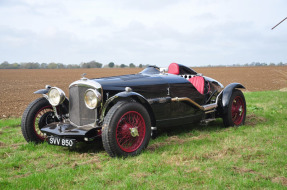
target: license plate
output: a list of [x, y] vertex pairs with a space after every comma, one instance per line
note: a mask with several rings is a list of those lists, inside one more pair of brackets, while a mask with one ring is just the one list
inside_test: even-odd
[[48, 137], [48, 144], [60, 146], [69, 147], [74, 147], [76, 143], [76, 140], [75, 139], [71, 139], [56, 137]]

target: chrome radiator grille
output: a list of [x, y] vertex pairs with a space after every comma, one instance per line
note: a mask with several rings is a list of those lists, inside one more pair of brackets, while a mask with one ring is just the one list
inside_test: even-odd
[[96, 109], [94, 110], [89, 109], [85, 106], [84, 97], [85, 91], [90, 88], [84, 86], [80, 86], [74, 85], [76, 86], [71, 86], [69, 90], [69, 101], [70, 103], [69, 108], [70, 110], [69, 111], [70, 121], [79, 126], [81, 126], [89, 124], [94, 123], [96, 118]]

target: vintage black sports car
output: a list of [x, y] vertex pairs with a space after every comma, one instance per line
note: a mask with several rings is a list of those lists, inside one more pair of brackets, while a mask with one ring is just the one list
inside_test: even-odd
[[24, 112], [21, 126], [23, 135], [27, 142], [40, 143], [46, 141], [50, 144], [69, 147], [73, 147], [78, 142], [90, 142], [101, 136], [104, 148], [110, 156], [131, 156], [139, 154], [148, 145], [152, 132], [158, 128], [175, 126], [202, 121], [209, 121], [222, 117], [224, 126], [236, 126], [243, 125], [246, 117], [246, 103], [243, 93], [238, 89], [243, 89], [246, 87], [238, 83], [232, 83], [225, 87], [219, 82], [211, 78], [204, 76], [185, 66], [173, 63], [168, 66], [168, 72], [163, 71], [154, 66], [148, 67], [141, 72], [137, 74], [100, 78], [89, 79], [84, 76], [81, 79], [70, 84], [69, 89], [69, 98], [65, 96], [65, 93], [60, 89], [56, 87], [51, 87], [47, 85], [45, 89], [39, 90], [33, 93], [44, 95], [31, 103]]

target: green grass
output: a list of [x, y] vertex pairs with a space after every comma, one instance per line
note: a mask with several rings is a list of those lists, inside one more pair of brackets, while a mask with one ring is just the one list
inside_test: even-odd
[[29, 144], [25, 142], [20, 129], [20, 119], [0, 120], [0, 189], [126, 189], [244, 189], [248, 188], [259, 189], [287, 189], [287, 108], [287, 93], [278, 91], [266, 92], [249, 92], [245, 93], [248, 111], [246, 125], [239, 127], [223, 128], [220, 119], [206, 126], [194, 125], [177, 127], [159, 131], [159, 137], [151, 141], [147, 149], [141, 155], [124, 159], [110, 158], [104, 150], [100, 141], [91, 145], [79, 144], [73, 151], [63, 147], [51, 146], [46, 143], [39, 145]]

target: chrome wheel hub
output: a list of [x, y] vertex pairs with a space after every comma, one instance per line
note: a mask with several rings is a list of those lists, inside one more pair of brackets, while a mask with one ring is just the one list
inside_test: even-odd
[[242, 107], [241, 105], [239, 109], [238, 112], [239, 110], [239, 115], [241, 115], [243, 111]]
[[135, 128], [130, 128], [131, 135], [132, 137], [136, 137], [139, 136], [138, 130], [136, 126]]

